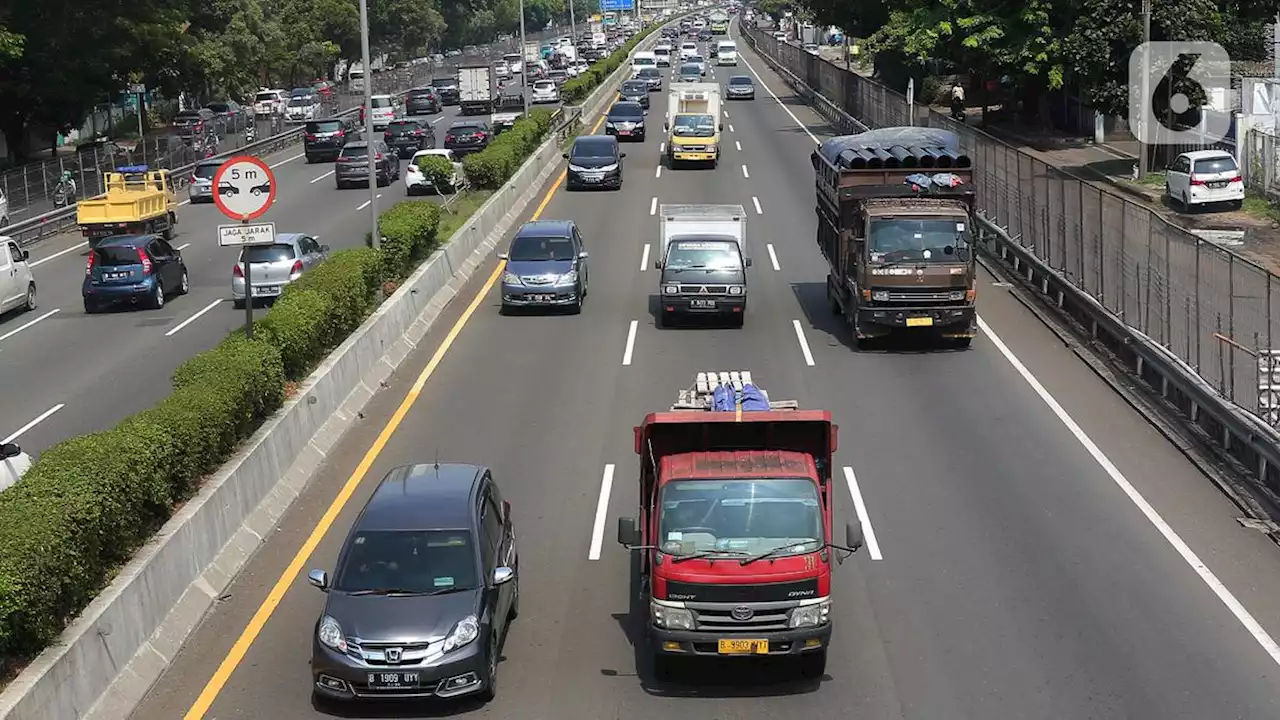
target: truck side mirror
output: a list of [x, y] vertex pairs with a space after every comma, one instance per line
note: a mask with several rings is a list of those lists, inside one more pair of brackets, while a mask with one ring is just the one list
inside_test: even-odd
[[863, 532], [860, 523], [855, 523], [851, 522], [846, 524], [846, 545], [851, 551], [855, 552], [863, 546], [864, 542]]
[[640, 530], [634, 518], [624, 517], [617, 519], [617, 542], [622, 545], [627, 546], [640, 546], [642, 542]]
[[663, 267], [663, 261], [660, 259], [654, 261], [654, 268], [657, 270], [661, 270]]
[[752, 265], [752, 258], [748, 257], [749, 258], [745, 258], [745, 267], [750, 268]]

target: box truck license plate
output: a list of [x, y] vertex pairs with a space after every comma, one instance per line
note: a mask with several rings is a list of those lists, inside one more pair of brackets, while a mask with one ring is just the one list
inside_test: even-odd
[[693, 299], [691, 302], [691, 307], [697, 309], [716, 309], [716, 301], [704, 299]]
[[910, 317], [906, 319], [906, 327], [929, 327], [933, 325], [933, 318], [929, 317]]
[[769, 645], [767, 640], [763, 639], [722, 639], [718, 641], [718, 652], [721, 654], [767, 654], [769, 651]]

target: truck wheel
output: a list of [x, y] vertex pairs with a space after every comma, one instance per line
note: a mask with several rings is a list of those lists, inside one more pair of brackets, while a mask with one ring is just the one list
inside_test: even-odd
[[803, 678], [810, 680], [821, 679], [825, 674], [825, 670], [827, 659], [827, 650], [824, 648], [818, 651], [801, 655], [800, 660], [800, 671]]

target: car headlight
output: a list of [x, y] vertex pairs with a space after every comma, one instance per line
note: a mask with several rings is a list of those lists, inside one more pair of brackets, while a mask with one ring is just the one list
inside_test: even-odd
[[518, 275], [510, 272], [505, 272], [502, 279], [502, 283], [509, 285], [521, 285], [523, 284]]
[[872, 297], [873, 301], [878, 301], [883, 302], [889, 300], [889, 292], [885, 290], [877, 290], [872, 292]]
[[671, 630], [694, 630], [694, 624], [692, 612], [688, 609], [671, 607], [651, 601], [651, 616], [655, 626]]
[[739, 295], [743, 294], [744, 288], [741, 286], [730, 286], [728, 290], [730, 295]]
[[816, 627], [824, 625], [829, 621], [830, 599], [824, 599], [819, 602], [811, 605], [805, 605], [795, 608], [792, 612], [788, 624], [790, 628]]
[[668, 285], [663, 288], [664, 294], [673, 295], [679, 294], [679, 287], [675, 285]]
[[578, 281], [578, 271], [574, 270], [570, 270], [559, 277], [557, 281], [557, 285], [564, 285], [573, 284]]
[[597, 171], [604, 172], [611, 172], [617, 170], [620, 166], [617, 164], [613, 164], [603, 167], [597, 168]]
[[960, 290], [962, 291], [953, 291], [949, 293], [948, 298], [951, 301], [961, 301], [965, 299], [966, 295], [966, 291]]
[[317, 637], [320, 642], [326, 646], [343, 653], [347, 652], [348, 647], [346, 638], [338, 622], [333, 618], [326, 615], [322, 619], [317, 632]]
[[449, 633], [444, 642], [442, 652], [447, 653], [463, 647], [474, 641], [479, 635], [479, 624], [477, 619], [474, 615], [470, 615], [458, 622]]

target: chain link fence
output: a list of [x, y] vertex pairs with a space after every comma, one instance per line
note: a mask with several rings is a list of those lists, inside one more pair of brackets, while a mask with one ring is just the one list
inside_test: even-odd
[[[745, 29], [748, 40], [760, 52], [843, 111], [874, 129], [912, 124], [957, 132], [964, 151], [974, 159], [978, 211], [1132, 328], [1167, 349], [1233, 403], [1280, 428], [1280, 373], [1273, 372], [1274, 345], [1280, 342], [1280, 282], [1275, 274], [1227, 249], [1193, 235], [1147, 207], [1042, 162], [973, 128], [923, 106], [908, 107], [905, 95], [756, 30]], [[1274, 169], [1274, 143], [1270, 150]]]

